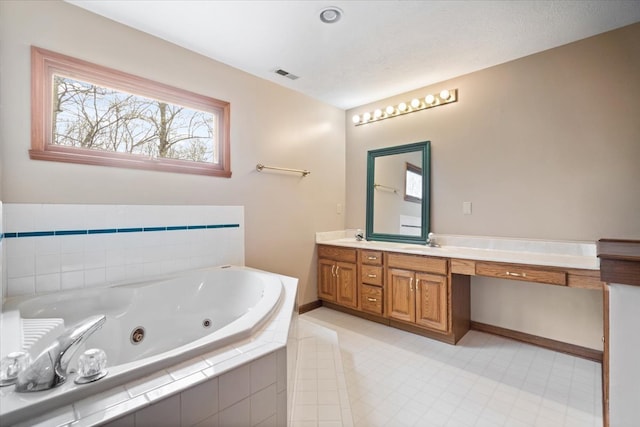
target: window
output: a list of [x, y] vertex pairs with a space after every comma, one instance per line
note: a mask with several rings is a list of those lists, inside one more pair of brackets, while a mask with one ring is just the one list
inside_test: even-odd
[[422, 169], [419, 167], [414, 165], [407, 162], [406, 164], [405, 181], [405, 189], [404, 200], [417, 203], [421, 203], [422, 199]]
[[41, 49], [32, 46], [32, 142], [29, 156], [33, 159], [198, 174], [225, 177], [231, 177], [229, 144], [230, 108], [229, 103]]

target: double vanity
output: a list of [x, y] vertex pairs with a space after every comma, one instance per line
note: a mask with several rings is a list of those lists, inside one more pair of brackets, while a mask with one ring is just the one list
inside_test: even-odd
[[[471, 327], [470, 310], [470, 276], [481, 276], [520, 281], [575, 288], [584, 288], [603, 291], [603, 284], [601, 280], [595, 243], [550, 241], [442, 235], [438, 236], [439, 247], [393, 242], [355, 240], [356, 230], [316, 233], [318, 264], [318, 297], [324, 305], [372, 320], [453, 344], [459, 341]], [[590, 358], [602, 358], [596, 351]], [[475, 329], [482, 329], [482, 325], [473, 324]]]

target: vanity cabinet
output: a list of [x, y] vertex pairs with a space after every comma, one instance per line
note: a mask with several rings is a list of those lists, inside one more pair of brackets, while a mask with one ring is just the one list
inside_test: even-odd
[[341, 248], [329, 246], [318, 246], [318, 297], [323, 300], [337, 303], [346, 307], [354, 308], [358, 308], [358, 297], [356, 255], [356, 250], [348, 248]]
[[360, 309], [365, 312], [381, 316], [383, 315], [384, 303], [383, 297], [384, 293], [383, 287], [384, 283], [383, 254], [381, 251], [359, 250], [359, 261], [360, 281], [359, 285], [360, 297]]
[[387, 257], [387, 317], [441, 332], [447, 332], [449, 323], [447, 261], [442, 259], [420, 256], [393, 254], [389, 253]]
[[407, 254], [387, 251], [326, 245], [320, 244], [318, 248], [318, 297], [325, 306], [387, 325], [454, 344], [469, 330], [470, 314], [470, 299], [469, 277], [451, 273], [449, 258]]

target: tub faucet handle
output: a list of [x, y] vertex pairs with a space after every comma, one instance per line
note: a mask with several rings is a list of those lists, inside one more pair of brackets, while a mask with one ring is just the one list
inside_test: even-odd
[[87, 318], [75, 325], [69, 328], [62, 334], [49, 346], [24, 370], [18, 376], [15, 388], [16, 392], [27, 392], [51, 389], [63, 383], [66, 379], [68, 365], [74, 353], [87, 338], [101, 327], [106, 320], [106, 315], [96, 315]]

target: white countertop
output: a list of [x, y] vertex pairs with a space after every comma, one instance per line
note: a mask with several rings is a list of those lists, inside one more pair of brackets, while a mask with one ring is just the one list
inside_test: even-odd
[[356, 230], [341, 230], [336, 231], [316, 233], [316, 243], [347, 247], [395, 252], [450, 258], [523, 264], [594, 270], [599, 270], [599, 260], [596, 255], [596, 243], [581, 241], [552, 241], [533, 239], [525, 239], [448, 235], [435, 235], [440, 247], [432, 247], [416, 244], [373, 241], [358, 241], [354, 238]]

